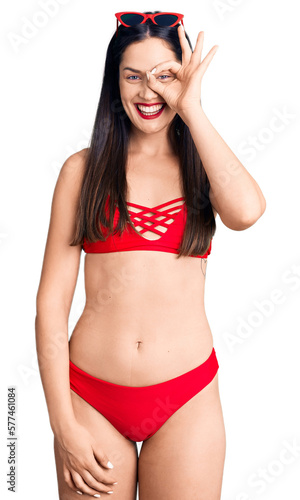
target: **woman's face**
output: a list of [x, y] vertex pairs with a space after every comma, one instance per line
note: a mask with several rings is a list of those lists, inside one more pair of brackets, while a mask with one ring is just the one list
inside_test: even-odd
[[[169, 60], [174, 60], [178, 62], [174, 53], [162, 39], [152, 37], [139, 42], [133, 43], [127, 47], [123, 54], [122, 62], [120, 64], [120, 72], [119, 83], [121, 99], [124, 109], [131, 121], [134, 127], [145, 133], [156, 133], [168, 126], [174, 118], [176, 114], [172, 109], [167, 106], [161, 95], [151, 89], [147, 85], [147, 81], [146, 71], [150, 71], [160, 63]], [[175, 79], [174, 75], [168, 70], [154, 75], [163, 85], [167, 85]], [[138, 105], [155, 105], [154, 109], [148, 106], [139, 108]], [[156, 111], [164, 104], [162, 111], [158, 112]], [[144, 114], [147, 108], [149, 114]]]

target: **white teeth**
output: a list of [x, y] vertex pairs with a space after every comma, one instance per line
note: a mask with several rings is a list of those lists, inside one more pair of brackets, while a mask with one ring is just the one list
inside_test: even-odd
[[144, 114], [146, 115], [151, 114], [155, 114], [163, 108], [164, 104], [160, 105], [150, 106], [147, 106], [137, 105], [138, 109]]

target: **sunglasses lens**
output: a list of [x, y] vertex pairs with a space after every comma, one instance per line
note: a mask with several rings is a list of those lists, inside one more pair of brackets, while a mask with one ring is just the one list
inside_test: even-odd
[[158, 25], [163, 26], [170, 26], [178, 21], [178, 16], [174, 15], [166, 14], [161, 14], [163, 15], [159, 15], [155, 16], [155, 20]]
[[122, 20], [126, 25], [133, 26], [140, 24], [143, 21], [144, 17], [138, 14], [132, 14], [128, 13], [130, 14], [123, 14], [121, 17]]

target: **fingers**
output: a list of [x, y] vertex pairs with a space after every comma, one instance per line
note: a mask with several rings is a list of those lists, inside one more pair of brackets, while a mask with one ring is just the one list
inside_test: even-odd
[[72, 491], [93, 496], [100, 497], [100, 492], [106, 493], [113, 492], [113, 484], [117, 482], [114, 471], [108, 469], [113, 469], [113, 464], [111, 464], [107, 455], [98, 449], [97, 443], [92, 437], [86, 429], [81, 426], [77, 426], [77, 440], [74, 439], [74, 433], [68, 441], [67, 439], [67, 445], [63, 448], [60, 444], [58, 449], [63, 463], [63, 471], [64, 481]]
[[63, 472], [64, 480], [68, 486], [68, 487], [74, 491], [77, 491], [76, 487], [73, 481], [70, 471], [64, 466], [63, 467]]
[[201, 58], [203, 47], [204, 36], [204, 32], [202, 31], [198, 33], [198, 35], [196, 45], [193, 53], [192, 54], [191, 60], [197, 64], [200, 64], [201, 62]]
[[218, 49], [218, 47], [217, 45], [213, 47], [212, 48], [203, 60], [200, 67], [201, 73], [201, 75], [203, 75], [207, 69], [214, 56]]
[[[83, 479], [80, 474], [75, 471], [71, 471], [71, 475], [76, 488], [75, 487], [75, 491], [79, 491], [83, 494], [87, 494], [93, 496], [98, 495], [100, 496], [101, 491], [93, 488], [88, 485]], [[72, 488], [73, 490], [74, 492], [74, 488]]]
[[96, 464], [92, 465], [85, 466], [86, 468], [79, 471], [72, 468], [69, 470], [67, 466], [64, 463], [63, 468], [63, 473], [64, 479], [69, 488], [73, 491], [93, 496], [97, 495], [99, 497], [101, 493], [113, 492], [114, 484], [117, 484], [115, 477], [103, 478], [103, 475], [107, 475], [109, 471], [103, 471], [99, 473], [99, 469]]
[[159, 81], [158, 76], [159, 78], [160, 74], [167, 71], [174, 74], [177, 79], [180, 75], [181, 70], [183, 66], [178, 62], [172, 60], [170, 61], [166, 61], [157, 65], [155, 69], [154, 67], [151, 72], [147, 71], [146, 73], [147, 77], [148, 85], [151, 89], [158, 93], [163, 97], [165, 92], [167, 83], [173, 80], [169, 78], [165, 81]]
[[99, 495], [99, 491], [95, 490], [91, 493], [93, 490], [86, 485], [84, 483], [80, 475], [75, 471], [69, 471], [64, 465], [63, 476], [64, 474], [64, 479], [66, 483], [71, 490], [76, 492], [80, 494], [86, 493], [91, 494], [94, 496], [95, 494]]
[[147, 83], [148, 87], [149, 87], [155, 92], [162, 96], [164, 98], [166, 83], [158, 80], [157, 75], [163, 71], [168, 71], [173, 72], [177, 71], [178, 65], [179, 64], [174, 61], [166, 61], [168, 62], [158, 64], [155, 69], [154, 67], [150, 73], [150, 71], [146, 71]]
[[164, 89], [164, 84], [156, 80], [156, 79], [151, 73], [147, 71], [146, 73], [147, 79], [147, 84], [151, 89], [152, 90], [164, 98], [164, 93], [165, 87]]
[[184, 66], [188, 64], [190, 60], [192, 55], [192, 51], [188, 41], [186, 37], [185, 32], [182, 26], [180, 25], [179, 24], [178, 31], [179, 41], [180, 41], [182, 52], [182, 65], [184, 65]]
[[[91, 465], [90, 466], [86, 468], [86, 469], [88, 473], [94, 481], [95, 481], [102, 484], [100, 485], [111, 485], [118, 481], [117, 480], [113, 471], [109, 473], [108, 472], [108, 471], [99, 470], [99, 467]], [[92, 484], [89, 482], [88, 480], [88, 484]]]
[[93, 476], [89, 471], [84, 471], [82, 475], [83, 480], [89, 487], [97, 492], [104, 493], [108, 493], [109, 491], [113, 491], [113, 487], [112, 484], [116, 481], [111, 481], [111, 484], [104, 484], [104, 482], [98, 481]]
[[197, 66], [201, 65], [203, 75], [216, 52], [218, 48], [218, 46], [217, 45], [212, 48], [203, 60], [201, 63], [202, 52], [203, 50], [204, 35], [204, 31], [199, 31], [194, 51], [192, 53], [190, 58], [190, 62], [193, 66]]
[[97, 445], [96, 443], [92, 443], [92, 446], [94, 457], [96, 461], [100, 465], [105, 468], [111, 469], [113, 468], [113, 464], [111, 464], [107, 455], [97, 449]]
[[154, 68], [149, 72], [157, 77], [162, 71], [170, 71], [176, 75], [180, 70], [182, 67], [181, 63], [178, 62], [174, 60], [169, 60], [158, 64], [155, 68]]

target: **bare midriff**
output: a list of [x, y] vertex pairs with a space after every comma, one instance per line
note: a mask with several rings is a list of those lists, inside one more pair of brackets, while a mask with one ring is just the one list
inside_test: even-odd
[[[204, 294], [207, 259], [188, 256], [177, 258], [177, 254], [159, 251], [145, 250], [133, 250], [117, 252], [96, 254], [86, 253], [84, 268], [86, 301], [84, 309], [72, 333], [69, 344], [71, 361], [92, 376], [120, 385], [140, 387], [159, 383], [169, 380], [197, 367], [209, 357], [213, 346], [213, 339], [204, 309]], [[127, 165], [127, 180], [129, 187], [129, 195], [127, 201], [150, 207], [182, 196], [182, 188], [177, 160], [161, 158], [159, 165], [159, 175], [153, 175], [153, 161], [146, 162], [138, 155]], [[147, 230], [142, 236], [150, 240], [160, 238]], [[142, 200], [137, 198], [139, 193], [145, 193]], [[158, 196], [155, 201], [152, 192]], [[135, 186], [134, 190], [130, 190], [130, 185]], [[139, 165], [143, 165], [143, 173]]]
[[208, 358], [213, 346], [212, 334], [206, 316], [204, 306], [204, 290], [207, 259], [186, 256], [176, 259], [176, 254], [148, 250], [146, 251], [128, 251], [100, 254], [86, 254], [84, 267], [85, 279], [86, 305], [70, 337], [70, 358], [73, 363], [94, 377], [121, 385], [132, 386], [144, 386], [159, 383], [180, 375], [198, 366]]

